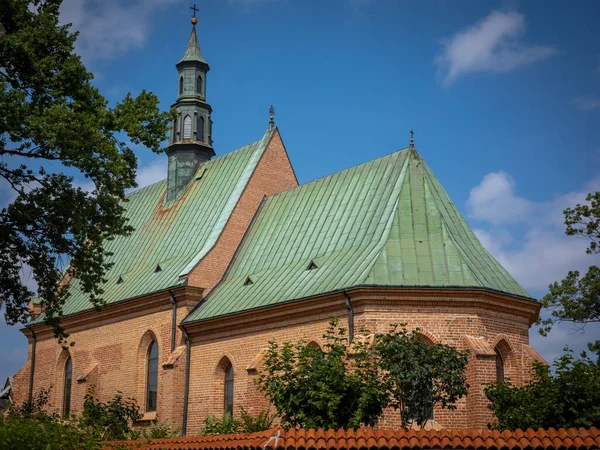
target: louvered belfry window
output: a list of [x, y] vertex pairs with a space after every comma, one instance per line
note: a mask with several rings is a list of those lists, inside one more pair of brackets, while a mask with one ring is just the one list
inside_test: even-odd
[[173, 142], [177, 142], [178, 140], [178, 120], [179, 119], [175, 118], [173, 124]]
[[192, 121], [191, 117], [188, 115], [184, 118], [183, 129], [183, 139], [185, 140], [189, 140], [191, 139], [192, 131]]
[[200, 141], [204, 142], [204, 133], [205, 121], [203, 116], [199, 116], [198, 119], [197, 128], [198, 126], [197, 133], [197, 140]]
[[197, 92], [198, 94], [202, 94], [202, 77], [200, 76], [198, 76], [197, 81]]
[[180, 77], [179, 82], [179, 93], [180, 95], [183, 94], [184, 85], [183, 84], [183, 77]]

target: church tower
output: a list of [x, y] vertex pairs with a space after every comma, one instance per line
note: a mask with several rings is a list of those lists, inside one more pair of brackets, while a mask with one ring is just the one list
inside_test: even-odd
[[212, 108], [206, 101], [207, 74], [210, 69], [208, 64], [202, 56], [196, 33], [197, 18], [195, 17], [196, 9], [194, 8], [194, 15], [191, 20], [192, 29], [185, 53], [176, 66], [178, 73], [178, 95], [174, 106], [177, 112], [177, 117], [173, 122], [168, 146], [166, 150], [168, 157], [168, 174], [167, 201], [175, 200], [191, 181], [199, 165], [209, 160], [215, 155], [212, 145], [212, 122], [211, 118]]

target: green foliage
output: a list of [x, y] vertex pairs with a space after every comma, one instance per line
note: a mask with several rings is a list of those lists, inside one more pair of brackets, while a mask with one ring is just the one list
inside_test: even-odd
[[57, 413], [48, 413], [44, 409], [49, 397], [49, 391], [45, 390], [34, 396], [32, 401], [19, 406], [11, 405], [7, 411], [0, 415], [0, 448], [7, 449], [34, 450], [97, 450], [101, 448], [100, 443], [94, 433], [85, 428], [81, 428], [77, 420], [62, 420]]
[[324, 337], [324, 351], [304, 341], [294, 344], [286, 342], [281, 345], [271, 340], [264, 361], [265, 370], [260, 373], [256, 380], [257, 388], [267, 395], [281, 418], [284, 426], [311, 428], [355, 428], [363, 424], [371, 426], [375, 424], [387, 401], [387, 395], [383, 383], [366, 344], [360, 342], [349, 348], [345, 329], [338, 326], [338, 318], [332, 318]]
[[[0, 169], [0, 177], [17, 198], [0, 212], [0, 297], [5, 304], [5, 318], [8, 323], [26, 322], [29, 318], [27, 305], [34, 293], [20, 280], [23, 267], [30, 266], [47, 322], [61, 338], [67, 336], [59, 324], [62, 308], [68, 296], [68, 287], [59, 285], [66, 267], [68, 276], [78, 279], [83, 290], [97, 309], [103, 305], [101, 285], [110, 266], [103, 245], [106, 240], [132, 232], [124, 217], [125, 190], [134, 187], [137, 161], [131, 146], [141, 144], [158, 153], [167, 132], [171, 114], [158, 110], [158, 97], [143, 90], [136, 98], [129, 94], [113, 108], [92, 84], [92, 77], [73, 50], [77, 34], [71, 32], [69, 26], [58, 25], [61, 0], [32, 1], [22, 0], [3, 0], [0, 10], [0, 21], [6, 32], [0, 36]], [[88, 191], [76, 186], [73, 177], [64, 173], [84, 175], [92, 186]]]
[[[555, 323], [562, 322], [571, 322], [585, 326], [586, 323], [600, 322], [600, 268], [596, 266], [590, 266], [587, 273], [580, 277], [579, 271], [571, 271], [560, 283], [556, 282], [549, 286], [549, 293], [541, 299], [542, 307], [550, 311], [550, 315], [544, 319], [538, 319], [539, 329], [540, 334], [547, 335]], [[585, 197], [589, 204], [578, 204], [573, 208], [564, 209], [566, 231], [566, 235], [584, 237], [590, 240], [589, 246], [586, 250], [588, 254], [597, 254], [600, 250], [600, 190]], [[598, 353], [600, 360], [600, 340], [593, 343], [587, 344], [590, 350]]]
[[600, 191], [588, 194], [586, 200], [590, 204], [578, 204], [573, 208], [568, 208], [564, 210], [566, 230], [567, 235], [586, 237], [590, 240], [590, 244], [587, 250], [587, 254], [595, 254], [600, 252]]
[[253, 416], [240, 405], [240, 414], [239, 418], [234, 418], [231, 414], [227, 413], [220, 417], [209, 415], [205, 418], [201, 433], [199, 434], [206, 435], [230, 434], [239, 433], [249, 433], [268, 430], [273, 427], [273, 422], [276, 416], [267, 410], [260, 411], [257, 416]]
[[126, 439], [131, 430], [130, 425], [141, 418], [140, 408], [132, 398], [124, 399], [119, 391], [112, 399], [105, 403], [98, 401], [93, 392], [86, 395], [84, 401], [84, 407], [80, 419], [80, 426], [92, 429], [99, 439], [106, 440], [119, 440]]
[[180, 428], [173, 429], [170, 423], [157, 421], [149, 425], [136, 427], [131, 429], [128, 434], [127, 439], [132, 440], [147, 440], [167, 438], [171, 438], [179, 436], [180, 432]]
[[257, 416], [253, 416], [244, 409], [243, 406], [240, 406], [240, 416], [239, 420], [240, 426], [240, 432], [249, 433], [263, 431], [271, 429], [273, 427], [273, 423], [276, 416], [274, 413], [270, 413], [268, 409], [260, 411]]
[[236, 434], [239, 429], [239, 421], [233, 418], [233, 416], [229, 413], [224, 413], [223, 416], [219, 417], [211, 415], [206, 416], [200, 433], [202, 435]]
[[572, 351], [565, 349], [566, 353], [554, 361], [554, 372], [547, 367], [538, 363], [534, 363], [535, 376], [533, 381], [521, 387], [514, 385], [508, 380], [490, 384], [485, 388], [485, 393], [490, 402], [489, 408], [494, 412], [497, 421], [489, 426], [501, 430], [509, 429], [544, 428], [560, 428], [600, 426], [600, 365], [590, 360], [584, 352], [579, 359], [573, 357]]
[[[324, 351], [303, 341], [296, 344], [271, 341], [264, 362], [264, 369], [256, 379], [257, 386], [272, 402], [284, 426], [311, 428], [355, 428], [363, 425], [374, 426], [385, 408], [389, 406], [399, 409], [404, 426], [409, 427], [412, 422], [424, 425], [433, 406], [439, 405], [443, 408], [455, 409], [454, 403], [468, 392], [465, 371], [468, 354], [446, 345], [429, 345], [421, 341], [416, 332], [409, 332], [402, 326], [392, 326], [389, 333], [375, 336], [374, 344], [371, 348], [363, 338], [349, 345], [343, 328], [338, 327], [338, 318], [332, 318], [324, 337]], [[361, 333], [369, 333], [363, 329]]]
[[375, 343], [375, 349], [378, 359], [378, 366], [385, 372], [386, 388], [391, 398], [390, 406], [400, 411], [402, 423], [406, 429], [414, 422], [421, 426], [425, 425], [433, 408], [437, 405], [444, 409], [456, 410], [455, 402], [467, 394], [468, 388], [465, 371], [468, 360], [468, 351], [459, 351], [454, 347], [443, 344], [429, 344], [421, 340], [417, 329], [413, 332], [408, 332], [404, 325], [394, 325], [387, 334], [377, 335]]

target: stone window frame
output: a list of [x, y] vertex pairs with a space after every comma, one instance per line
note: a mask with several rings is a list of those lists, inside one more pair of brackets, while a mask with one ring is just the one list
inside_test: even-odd
[[157, 398], [156, 402], [158, 411], [160, 403], [161, 369], [161, 358], [163, 346], [158, 334], [154, 329], [148, 328], [142, 334], [139, 339], [136, 362], [136, 378], [134, 386], [135, 398], [140, 405], [143, 400], [143, 412], [149, 414], [155, 414], [155, 412], [150, 412], [146, 411], [147, 397], [147, 360], [151, 342], [156, 342], [158, 353], [157, 390]]
[[64, 419], [70, 416], [71, 410], [72, 397], [73, 377], [73, 358], [69, 355], [66, 359], [64, 363], [63, 374], [63, 387], [61, 407], [61, 414]]
[[235, 387], [236, 383], [236, 365], [231, 355], [223, 353], [214, 369], [214, 387], [213, 392], [215, 396], [214, 400], [215, 402], [215, 406], [224, 413], [228, 412], [227, 405], [227, 399], [226, 395], [227, 389], [227, 382], [226, 377], [228, 368], [231, 368], [232, 377], [231, 386], [231, 399], [232, 401], [231, 412], [234, 416], [235, 407], [236, 403], [235, 399], [236, 389]]
[[495, 378], [497, 382], [498, 369], [497, 365], [499, 356], [501, 357], [503, 365], [502, 370], [504, 378], [505, 379], [515, 378], [517, 374], [516, 371], [517, 366], [515, 356], [514, 346], [506, 335], [502, 334], [502, 335], [497, 336], [493, 348], [496, 355], [495, 366], [496, 374]]
[[[56, 389], [52, 396], [54, 400], [55, 411], [62, 416], [64, 411], [63, 406], [64, 399], [65, 375], [67, 360], [71, 359], [72, 369], [72, 374], [74, 373], [75, 365], [73, 356], [68, 349], [64, 348], [59, 354], [55, 364], [54, 385]], [[72, 406], [73, 394], [73, 377], [72, 375], [71, 388], [71, 404]]]

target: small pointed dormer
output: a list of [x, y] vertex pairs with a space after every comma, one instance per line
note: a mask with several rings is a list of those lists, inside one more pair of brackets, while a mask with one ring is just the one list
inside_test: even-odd
[[178, 74], [177, 85], [177, 99], [174, 106], [177, 112], [177, 117], [173, 122], [168, 146], [166, 151], [169, 158], [168, 171], [167, 201], [175, 200], [187, 187], [192, 180], [199, 166], [213, 157], [215, 153], [212, 147], [212, 122], [211, 118], [212, 108], [206, 101], [206, 79], [210, 67], [202, 55], [198, 41], [196, 29], [198, 19], [194, 16], [191, 21], [192, 29], [184, 55], [176, 65]]

